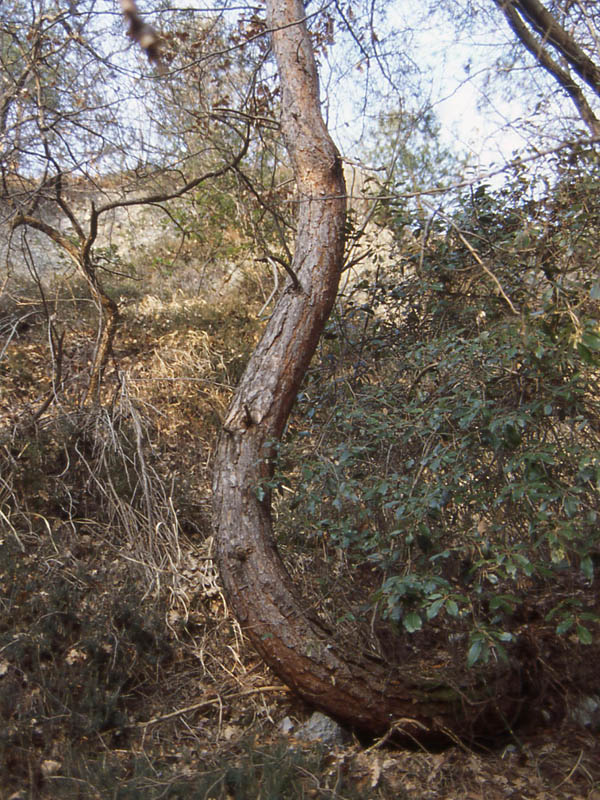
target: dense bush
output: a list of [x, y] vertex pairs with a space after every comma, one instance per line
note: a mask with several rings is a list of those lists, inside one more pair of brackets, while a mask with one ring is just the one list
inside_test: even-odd
[[[395, 269], [379, 267], [374, 281], [364, 280], [345, 301], [339, 319], [331, 323], [327, 344], [306, 383], [290, 427], [292, 434], [281, 456], [282, 475], [298, 463], [294, 484], [279, 512], [284, 522], [292, 511], [308, 533], [331, 543], [353, 563], [374, 565], [378, 579], [367, 606], [410, 633], [428, 624], [470, 631], [469, 664], [503, 655], [532, 603], [559, 632], [574, 634], [581, 644], [589, 644], [597, 617], [588, 595], [599, 554], [600, 414], [598, 399], [600, 273], [598, 269], [600, 207], [597, 162], [590, 154], [572, 154], [555, 164], [557, 179], [534, 178], [520, 168], [500, 191], [482, 185], [464, 195], [449, 213], [434, 212], [429, 219], [390, 205], [385, 220], [395, 226], [399, 254]], [[357, 616], [366, 608], [358, 604], [348, 612]]]

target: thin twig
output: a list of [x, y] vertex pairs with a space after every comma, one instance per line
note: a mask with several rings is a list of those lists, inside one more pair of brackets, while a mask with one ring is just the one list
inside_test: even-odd
[[437, 209], [436, 212], [441, 218], [453, 228], [461, 241], [467, 249], [475, 261], [494, 282], [501, 296], [505, 301], [514, 315], [520, 316], [520, 312], [516, 308], [509, 297], [504, 290], [499, 280], [496, 276], [485, 264], [477, 251], [466, 238], [461, 230], [452, 219]]
[[500, 294], [507, 304], [514, 315], [520, 316], [519, 312], [515, 307], [510, 298], [504, 290], [499, 280], [496, 276], [485, 264], [475, 249], [458, 229], [456, 229], [460, 239], [467, 248], [475, 260], [481, 267], [484, 271], [493, 281], [497, 287]]
[[224, 696], [224, 698], [218, 695], [211, 699], [202, 701], [180, 709], [153, 718], [144, 722], [133, 723], [125, 727], [143, 727], [173, 718], [189, 712], [214, 705], [219, 705], [223, 699], [227, 700], [235, 698], [247, 696], [264, 692], [286, 692], [290, 690], [285, 686], [269, 685], [230, 694]]
[[274, 260], [268, 257], [265, 260], [269, 263], [272, 269], [273, 274], [274, 284], [273, 288], [269, 296], [263, 305], [258, 314], [259, 319], [260, 319], [278, 290], [279, 286], [278, 272], [275, 265]]
[[566, 777], [558, 784], [554, 787], [553, 791], [555, 791], [569, 780], [578, 768], [583, 756], [583, 750], [581, 750], [578, 757], [576, 762]]

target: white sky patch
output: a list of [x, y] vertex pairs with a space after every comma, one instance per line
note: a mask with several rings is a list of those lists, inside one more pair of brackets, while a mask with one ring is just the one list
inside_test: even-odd
[[[407, 57], [427, 76], [422, 82], [420, 98], [407, 79], [404, 97], [400, 85], [404, 79], [399, 75], [398, 106], [416, 104], [433, 109], [441, 124], [440, 138], [443, 144], [458, 154], [465, 154], [474, 169], [492, 169], [512, 160], [516, 154], [534, 146], [543, 149], [563, 141], [566, 135], [587, 135], [570, 102], [554, 81], [526, 55], [508, 71], [497, 62], [508, 55], [514, 42], [512, 33], [499, 14], [479, 19], [471, 30], [462, 29], [458, 36], [454, 26], [442, 12], [426, 10], [425, 3], [414, 0], [396, 0], [389, 7], [385, 25], [390, 36], [389, 49], [405, 50]], [[361, 102], [366, 113], [376, 112], [374, 88], [385, 96], [384, 82], [375, 65], [371, 63], [370, 88], [365, 89], [365, 77], [358, 67], [337, 75], [336, 82], [327, 75], [329, 69], [336, 70], [337, 64], [323, 64], [324, 91], [331, 93], [328, 99], [331, 128], [347, 156], [352, 157], [352, 147], [361, 140], [365, 126], [361, 113]], [[341, 62], [343, 53], [332, 49], [331, 62]]]

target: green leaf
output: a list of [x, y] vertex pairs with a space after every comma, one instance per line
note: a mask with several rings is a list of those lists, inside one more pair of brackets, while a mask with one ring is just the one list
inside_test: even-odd
[[590, 631], [585, 627], [579, 624], [577, 626], [577, 633], [580, 644], [589, 645], [592, 643], [592, 635]]
[[564, 504], [564, 510], [568, 518], [573, 518], [578, 511], [580, 504], [578, 499], [574, 497], [570, 496], [565, 499]]
[[589, 581], [592, 582], [594, 577], [594, 569], [592, 560], [589, 556], [585, 556], [581, 561], [580, 567], [582, 572]]
[[469, 650], [467, 658], [467, 663], [468, 667], [471, 667], [480, 659], [483, 648], [483, 641], [479, 639], [474, 641]]
[[499, 609], [510, 614], [518, 600], [511, 595], [498, 595], [491, 598], [489, 604], [490, 610], [494, 611]]
[[412, 611], [405, 615], [403, 619], [403, 626], [410, 634], [422, 628], [422, 621], [420, 615], [416, 612]]
[[582, 619], [596, 623], [600, 623], [600, 616], [593, 612], [580, 612], [579, 616], [581, 620]]
[[557, 626], [556, 631], [557, 634], [561, 635], [565, 633], [573, 627], [575, 621], [573, 617], [569, 616], [561, 621]]
[[584, 346], [591, 350], [596, 352], [600, 350], [600, 336], [597, 332], [587, 331], [582, 336], [581, 340]]
[[438, 614], [445, 601], [444, 602], [444, 598], [441, 598], [432, 603], [428, 608], [426, 614], [428, 620], [434, 619]]
[[446, 610], [449, 615], [453, 617], [458, 617], [458, 608], [457, 604], [454, 600], [450, 599], [446, 601]]
[[581, 358], [584, 363], [589, 365], [594, 363], [593, 355], [591, 350], [580, 342], [577, 345], [577, 350]]

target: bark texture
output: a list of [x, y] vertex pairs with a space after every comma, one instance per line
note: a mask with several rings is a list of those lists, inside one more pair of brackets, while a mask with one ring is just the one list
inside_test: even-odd
[[[271, 474], [269, 458], [280, 435], [335, 298], [342, 264], [346, 205], [344, 180], [340, 159], [321, 116], [317, 73], [310, 38], [303, 20], [305, 14], [302, 0], [267, 0], [268, 18], [282, 86], [282, 125], [295, 171], [299, 193], [298, 230], [293, 265], [300, 287], [290, 284], [282, 294], [238, 388], [227, 415], [217, 449], [214, 479], [214, 522], [220, 572], [233, 610], [256, 649], [287, 685], [310, 704], [361, 730], [381, 735], [393, 727], [411, 738], [435, 739], [445, 735], [466, 737], [499, 724], [497, 715], [489, 711], [499, 693], [490, 684], [474, 692], [442, 684], [437, 677], [393, 672], [377, 659], [355, 653], [350, 658], [331, 633], [307, 612], [308, 602], [297, 595], [273, 541], [268, 491], [261, 501], [256, 490]], [[502, 713], [509, 718], [519, 707], [505, 691]]]

